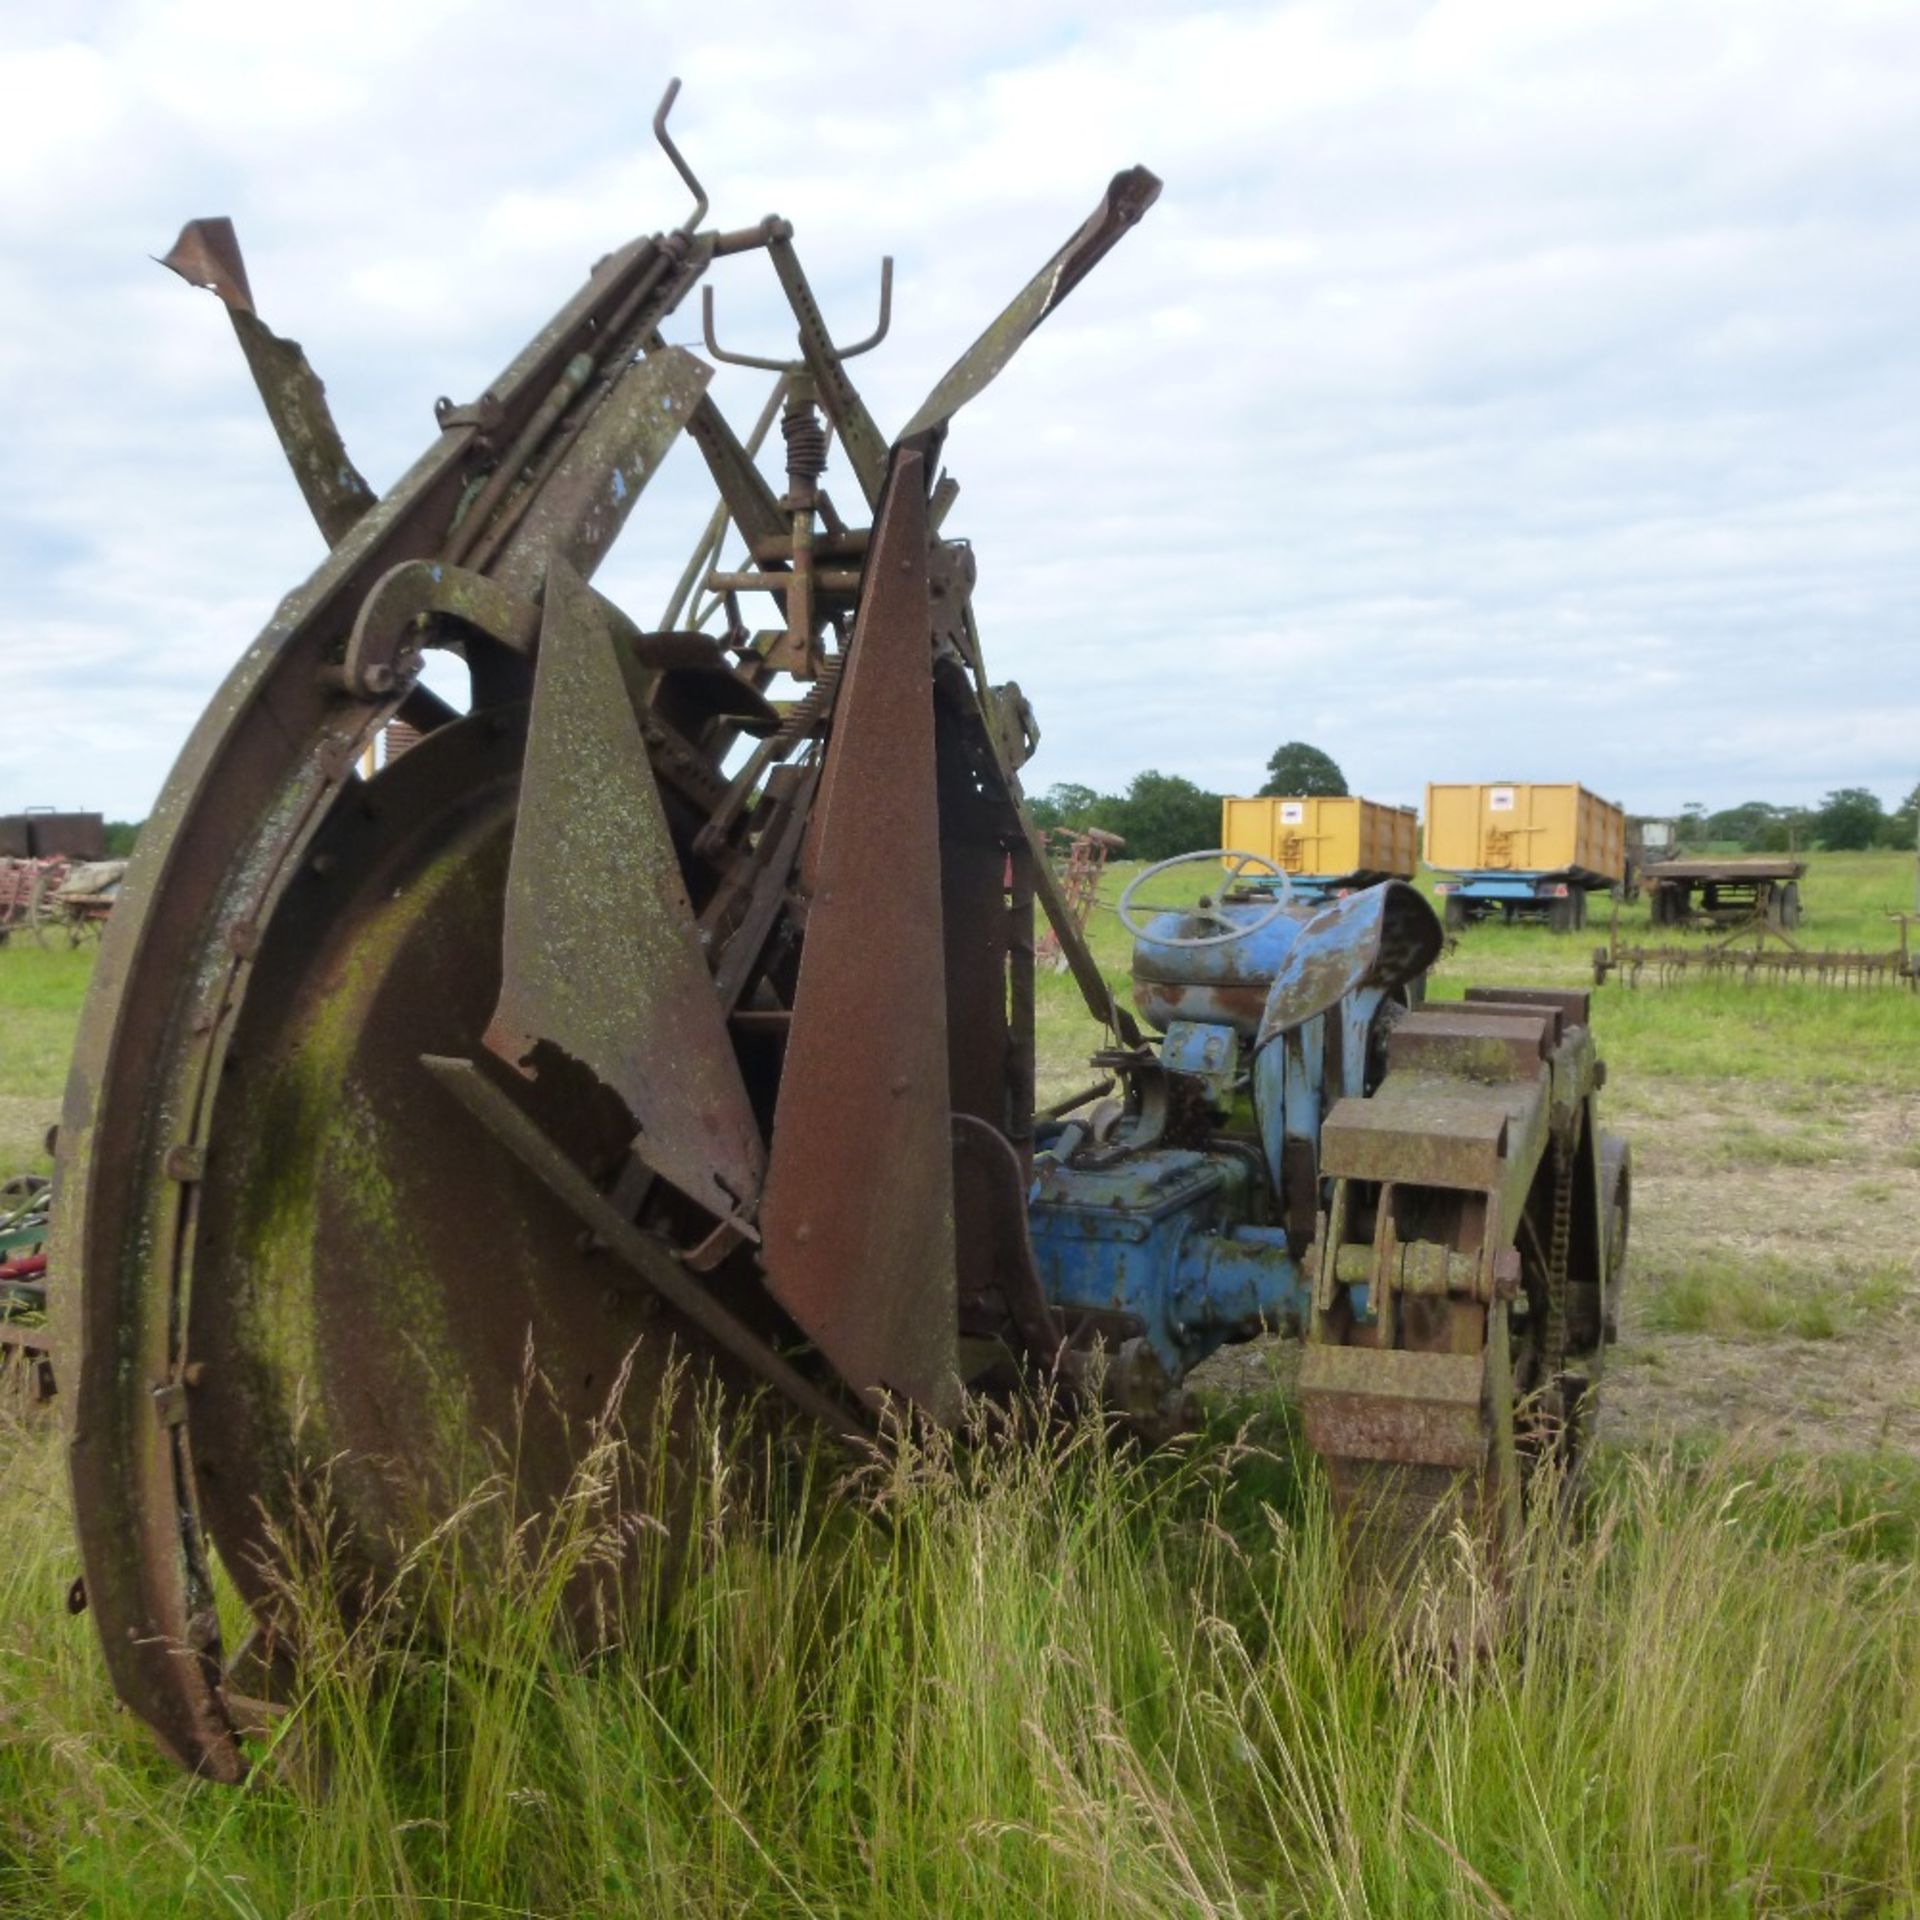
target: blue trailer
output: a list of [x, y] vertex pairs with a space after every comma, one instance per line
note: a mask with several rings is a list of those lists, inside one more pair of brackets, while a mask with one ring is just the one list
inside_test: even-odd
[[1547, 872], [1500, 870], [1469, 871], [1438, 883], [1436, 889], [1442, 900], [1446, 930], [1456, 932], [1480, 920], [1496, 916], [1509, 924], [1522, 920], [1543, 920], [1554, 932], [1575, 932], [1587, 925], [1587, 893], [1610, 890], [1613, 883], [1602, 876], [1576, 869]]

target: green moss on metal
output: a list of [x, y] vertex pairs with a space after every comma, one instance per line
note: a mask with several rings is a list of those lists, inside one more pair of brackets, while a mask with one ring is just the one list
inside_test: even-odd
[[[257, 1370], [253, 1390], [273, 1413], [261, 1426], [295, 1441], [289, 1424], [296, 1408], [304, 1415], [297, 1451], [311, 1460], [333, 1451], [324, 1393], [322, 1319], [352, 1287], [356, 1315], [378, 1315], [391, 1331], [377, 1362], [389, 1366], [395, 1352], [411, 1353], [418, 1398], [409, 1400], [405, 1417], [426, 1429], [425, 1453], [457, 1461], [471, 1434], [463, 1362], [446, 1341], [444, 1300], [429, 1246], [417, 1228], [393, 1169], [405, 1164], [407, 1141], [393, 1138], [355, 1073], [373, 1007], [397, 963], [419, 963], [432, 934], [421, 930], [470, 872], [471, 847], [453, 847], [357, 929], [354, 943], [332, 961], [331, 976], [311, 999], [297, 1044], [236, 1119], [245, 1139], [232, 1257], [235, 1279], [230, 1308], [239, 1322], [239, 1344]], [[315, 1265], [324, 1210], [331, 1208], [352, 1222], [353, 1270], [322, 1273]]]

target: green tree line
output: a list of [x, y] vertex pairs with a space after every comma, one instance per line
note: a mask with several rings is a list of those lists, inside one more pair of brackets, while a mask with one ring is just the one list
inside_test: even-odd
[[[1914, 849], [1920, 808], [1920, 784], [1890, 811], [1869, 788], [1847, 787], [1831, 791], [1817, 807], [1792, 807], [1757, 800], [1714, 811], [1693, 803], [1678, 815], [1678, 838], [1685, 847], [1734, 847], [1744, 851]], [[1107, 794], [1080, 783], [1059, 783], [1028, 802], [1037, 825], [1082, 830], [1093, 826], [1122, 836], [1128, 857], [1152, 861], [1219, 843], [1222, 795], [1182, 776], [1149, 769], [1135, 776], [1125, 789]], [[1327, 754], [1302, 742], [1287, 742], [1270, 757], [1263, 795], [1341, 795], [1349, 790], [1340, 769]]]
[[1888, 811], [1877, 794], [1863, 787], [1848, 787], [1830, 791], [1817, 807], [1790, 807], [1756, 800], [1713, 812], [1692, 803], [1678, 816], [1678, 834], [1683, 845], [1729, 845], [1760, 854], [1796, 850], [1864, 850], [1877, 847], [1912, 850], [1916, 843], [1916, 819], [1920, 814], [1920, 784], [1898, 806]]
[[[1135, 776], [1124, 792], [1104, 794], [1079, 783], [1060, 783], [1027, 802], [1030, 814], [1039, 826], [1084, 830], [1092, 826], [1122, 836], [1128, 857], [1154, 861], [1219, 844], [1222, 795], [1181, 776], [1148, 770]], [[1347, 782], [1333, 758], [1307, 743], [1295, 741], [1279, 746], [1269, 760], [1261, 795], [1345, 795]]]

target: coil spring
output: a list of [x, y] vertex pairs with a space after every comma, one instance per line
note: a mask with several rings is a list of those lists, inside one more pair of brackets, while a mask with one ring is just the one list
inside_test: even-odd
[[815, 406], [809, 402], [789, 407], [782, 417], [781, 426], [787, 449], [787, 467], [790, 484], [797, 488], [818, 479], [825, 471], [827, 455], [827, 435], [825, 426]]

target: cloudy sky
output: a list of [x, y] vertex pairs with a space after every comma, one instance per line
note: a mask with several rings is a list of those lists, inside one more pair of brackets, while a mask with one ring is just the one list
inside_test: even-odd
[[[1144, 766], [1250, 791], [1275, 743], [1302, 736], [1332, 751], [1359, 791], [1413, 801], [1426, 778], [1577, 778], [1644, 811], [1872, 785], [1890, 802], [1920, 778], [1920, 5], [1481, 0], [1190, 8], [1166, 3], [771, 6], [351, 0], [290, 9], [220, 0], [10, 0], [0, 15], [0, 722], [0, 810], [40, 802], [143, 815], [192, 719], [279, 598], [321, 554], [217, 304], [152, 265], [188, 215], [232, 214], [267, 321], [306, 344], [361, 469], [384, 487], [431, 438], [433, 397], [475, 395], [610, 245], [681, 219], [685, 200], [647, 132], [667, 77], [685, 79], [674, 127], [728, 227], [780, 210], [843, 337], [870, 327], [880, 254], [898, 258], [893, 335], [861, 372], [881, 426], [897, 427], [972, 334], [1089, 211], [1114, 169], [1139, 160], [1166, 178], [1162, 202], [957, 425], [949, 447], [993, 670], [1028, 689], [1046, 734], [1031, 780], [1117, 785]], [[680, 448], [600, 579], [643, 622], [655, 618], [708, 504], [697, 453]], [[766, 353], [783, 347], [770, 270], [752, 255], [716, 270], [722, 334]], [[724, 371], [715, 392], [749, 420], [761, 397], [752, 377]], [[698, 341], [691, 305], [668, 337]]]

